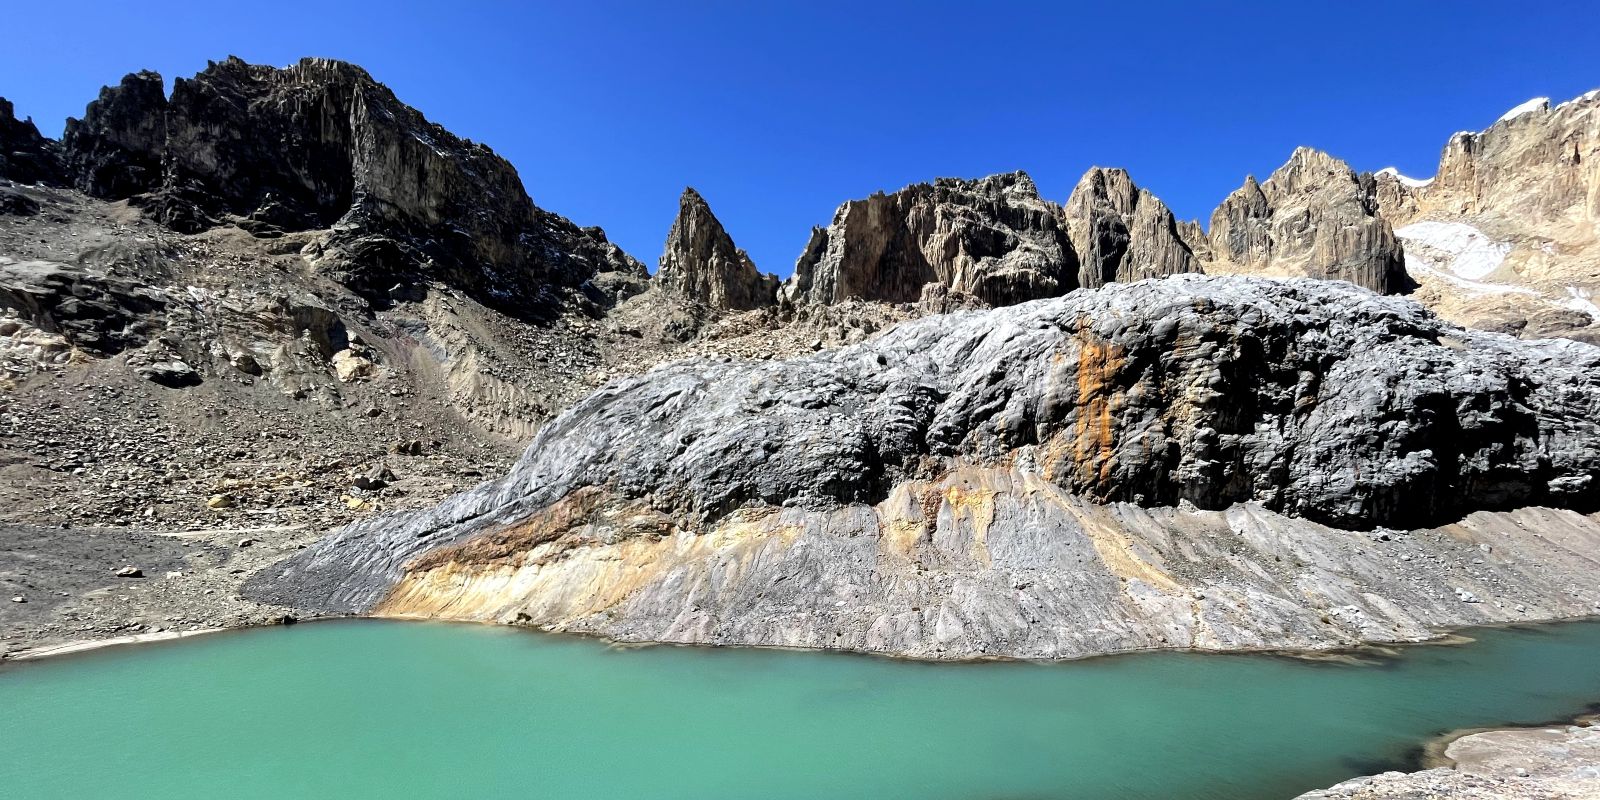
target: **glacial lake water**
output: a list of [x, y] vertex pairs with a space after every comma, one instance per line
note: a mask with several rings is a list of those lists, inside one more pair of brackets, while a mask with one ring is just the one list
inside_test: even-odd
[[1210, 799], [1285, 798], [1359, 774], [1401, 765], [1422, 741], [1444, 730], [1505, 722], [1534, 722], [1572, 714], [1600, 698], [1600, 621], [1469, 632], [1476, 641], [1462, 646], [1419, 646], [1360, 666], [1267, 656], [1146, 653], [1062, 663], [930, 664], [834, 653], [666, 647], [619, 648], [594, 640], [478, 625], [350, 621], [244, 631], [0, 666], [0, 795], [12, 798], [715, 798]]

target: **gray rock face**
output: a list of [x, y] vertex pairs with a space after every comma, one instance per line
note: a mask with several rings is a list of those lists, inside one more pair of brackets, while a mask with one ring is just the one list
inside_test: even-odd
[[937, 283], [997, 306], [1062, 294], [1076, 287], [1077, 264], [1056, 206], [1042, 199], [1028, 175], [1018, 172], [974, 180], [944, 179], [842, 204], [829, 227], [815, 229], [781, 295], [788, 304], [831, 304], [850, 298], [902, 303], [917, 302], [926, 284]]
[[1276, 274], [1345, 280], [1381, 293], [1396, 293], [1409, 289], [1401, 248], [1389, 223], [1377, 214], [1376, 186], [1370, 176], [1358, 176], [1347, 164], [1322, 152], [1302, 147], [1263, 184], [1247, 177], [1246, 184], [1226, 198], [1212, 215], [1209, 242], [1215, 271]]
[[[366, 522], [341, 531], [256, 584], [262, 597], [319, 608], [366, 611], [389, 595], [403, 575], [463, 563], [514, 567], [538, 547], [613, 546], [636, 537], [688, 536], [674, 548], [730, 535], [800, 536], [826, 542], [867, 528], [886, 538], [898, 524], [946, 518], [930, 496], [945, 497], [969, 536], [1033, 531], [1032, 491], [1061, 495], [1049, 507], [1084, 520], [1068, 527], [1107, 525], [1083, 501], [1139, 507], [1189, 503], [1207, 510], [1241, 503], [1346, 528], [1446, 523], [1472, 511], [1542, 504], [1591, 509], [1600, 497], [1599, 348], [1566, 341], [1527, 342], [1450, 327], [1411, 303], [1336, 283], [1180, 275], [984, 312], [967, 312], [906, 323], [865, 344], [782, 363], [678, 363], [611, 385], [580, 402], [541, 431], [511, 474], [423, 513]], [[1021, 504], [1003, 521], [975, 498]], [[964, 484], [955, 477], [970, 469], [1003, 471]]]
[[63, 173], [55, 143], [41, 136], [31, 119], [17, 120], [12, 103], [0, 96], [0, 178], [26, 184], [38, 183], [55, 184], [61, 181]]
[[1114, 281], [1125, 282], [1180, 273], [1200, 271], [1199, 265], [1174, 216], [1164, 203], [1146, 190], [1138, 188], [1125, 170], [1094, 167], [1086, 173], [1072, 193], [1063, 211], [1072, 246], [1079, 262], [1078, 284], [1084, 288], [1096, 288]]
[[130, 196], [168, 226], [187, 233], [231, 222], [260, 236], [327, 228], [331, 233], [310, 252], [314, 265], [373, 300], [388, 300], [391, 288], [437, 279], [462, 289], [490, 305], [519, 315], [538, 314], [556, 292], [575, 291], [603, 272], [644, 275], [644, 268], [609, 242], [598, 228], [583, 228], [532, 205], [511, 165], [485, 147], [461, 139], [429, 122], [357, 66], [323, 59], [306, 59], [289, 68], [258, 67], [230, 57], [190, 79], [175, 81], [170, 101], [162, 95], [160, 77], [152, 73], [133, 74], [90, 105], [83, 120], [69, 122], [65, 151], [80, 188], [108, 199]]
[[680, 209], [669, 233], [654, 281], [665, 290], [717, 310], [750, 310], [777, 303], [778, 279], [774, 276], [760, 273], [744, 251], [738, 248], [699, 193], [687, 187], [680, 198]]

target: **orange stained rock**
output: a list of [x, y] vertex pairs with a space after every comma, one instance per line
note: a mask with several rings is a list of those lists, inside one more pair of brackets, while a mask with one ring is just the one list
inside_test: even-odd
[[1077, 372], [1078, 398], [1072, 459], [1075, 466], [1075, 485], [1095, 498], [1106, 498], [1115, 461], [1114, 448], [1116, 434], [1113, 416], [1120, 406], [1121, 398], [1116, 386], [1116, 377], [1125, 359], [1122, 350], [1114, 344], [1100, 340], [1085, 328], [1077, 335], [1081, 343]]

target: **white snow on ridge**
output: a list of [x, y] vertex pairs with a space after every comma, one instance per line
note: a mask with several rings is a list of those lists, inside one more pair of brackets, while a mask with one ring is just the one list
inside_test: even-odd
[[1573, 104], [1587, 102], [1595, 99], [1600, 96], [1600, 89], [1593, 89], [1570, 100], [1564, 102], [1555, 107], [1559, 108]]
[[1477, 282], [1497, 270], [1512, 248], [1512, 244], [1494, 240], [1472, 225], [1455, 222], [1434, 222], [1430, 221], [1411, 224], [1396, 230], [1395, 234], [1403, 241], [1408, 260], [1413, 253], [1439, 271], [1446, 271], [1456, 277]]
[[1430, 185], [1435, 178], [1421, 179], [1412, 178], [1401, 173], [1395, 167], [1391, 166], [1379, 170], [1374, 174], [1383, 175], [1390, 175], [1403, 185], [1413, 188], [1421, 188]]
[[1538, 97], [1529, 100], [1512, 108], [1499, 118], [1496, 122], [1504, 122], [1535, 111], [1549, 107], [1549, 97]]

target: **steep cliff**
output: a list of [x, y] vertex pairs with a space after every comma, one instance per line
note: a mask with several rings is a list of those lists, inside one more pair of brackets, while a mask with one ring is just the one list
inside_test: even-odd
[[15, 116], [13, 105], [0, 96], [0, 179], [26, 184], [40, 183], [57, 184], [64, 178], [56, 143], [42, 137], [31, 119], [18, 120]]
[[1075, 188], [1063, 210], [1069, 237], [1079, 263], [1078, 284], [1085, 288], [1096, 288], [1114, 281], [1124, 282], [1201, 270], [1170, 209], [1151, 193], [1136, 186], [1125, 170], [1094, 167], [1086, 173]]
[[849, 298], [905, 303], [918, 301], [927, 284], [937, 284], [996, 306], [1062, 294], [1076, 287], [1077, 264], [1056, 206], [1040, 198], [1033, 181], [1019, 171], [976, 180], [942, 179], [842, 204], [829, 227], [815, 229], [781, 295], [787, 304], [833, 304]]
[[[1539, 504], [1592, 508], [1600, 497], [1599, 349], [1572, 342], [1525, 343], [1447, 326], [1411, 303], [1338, 284], [1188, 276], [1083, 291], [1047, 302], [907, 322], [866, 344], [782, 363], [686, 362], [611, 384], [543, 428], [511, 474], [426, 512], [348, 527], [253, 583], [256, 597], [315, 609], [531, 622], [670, 640], [827, 645], [928, 653], [941, 641], [973, 654], [1005, 627], [1013, 655], [1060, 655], [1195, 641], [1193, 597], [1223, 594], [1211, 632], [1238, 643], [1315, 639], [1309, 586], [1344, 597], [1392, 634], [1424, 624], [1409, 612], [1460, 578], [1429, 574], [1360, 546], [1371, 537], [1328, 528], [1448, 524], [1473, 511]], [[1503, 543], [1512, 525], [1502, 519], [1475, 536], [1540, 560], [1554, 577], [1581, 568], [1543, 552], [1541, 542]], [[1407, 546], [1471, 550], [1478, 538], [1430, 534]], [[1057, 623], [1086, 616], [1108, 618], [1095, 631], [1063, 631]], [[1348, 594], [1360, 580], [1372, 580], [1380, 601]], [[1333, 574], [1298, 579], [1291, 575], [1313, 561]], [[1574, 514], [1574, 537], [1600, 535]], [[850, 608], [817, 620], [801, 609]], [[1253, 536], [1250, 552], [1229, 549], [1239, 535]], [[1233, 511], [1172, 512], [1173, 505]]]
[[1213, 259], [1206, 269], [1212, 272], [1280, 275], [1345, 280], [1385, 294], [1409, 290], [1401, 249], [1388, 221], [1379, 216], [1375, 184], [1370, 176], [1358, 176], [1346, 163], [1321, 152], [1302, 146], [1262, 184], [1250, 177], [1213, 212], [1208, 238]]
[[429, 121], [358, 67], [338, 61], [307, 59], [287, 68], [256, 66], [231, 57], [190, 78], [175, 81], [170, 99], [163, 95], [161, 77], [148, 72], [127, 76], [118, 87], [107, 87], [79, 120], [69, 120], [64, 146], [75, 184], [91, 195], [111, 199], [130, 198], [169, 227], [188, 233], [230, 223], [263, 237], [304, 230], [328, 230], [309, 248], [313, 265], [373, 300], [389, 301], [392, 287], [408, 293], [430, 280], [457, 287], [490, 304], [516, 314], [542, 314], [556, 292], [574, 292], [601, 272], [644, 275], [643, 267], [609, 242], [598, 228], [581, 228], [532, 204], [511, 165], [487, 148], [459, 138]]
[[1435, 177], [1417, 180], [1388, 169], [1375, 174], [1380, 213], [1393, 224], [1406, 249], [1409, 270], [1423, 285], [1419, 300], [1466, 324], [1530, 336], [1561, 335], [1600, 341], [1600, 309], [1592, 300], [1600, 294], [1600, 89], [1553, 106], [1543, 97], [1517, 106], [1482, 132], [1458, 132], [1445, 144]]
[[715, 310], [749, 310], [774, 305], [777, 301], [778, 279], [774, 276], [760, 273], [744, 251], [737, 247], [701, 195], [692, 188], [686, 188], [680, 198], [679, 211], [669, 232], [654, 280], [657, 286], [690, 301], [704, 304]]
[[63, 140], [66, 161], [72, 185], [92, 196], [114, 200], [156, 190], [162, 186], [167, 130], [167, 101], [162, 77], [154, 72], [143, 71], [125, 76], [116, 87], [103, 87], [97, 99], [88, 103], [82, 119], [67, 119]]

